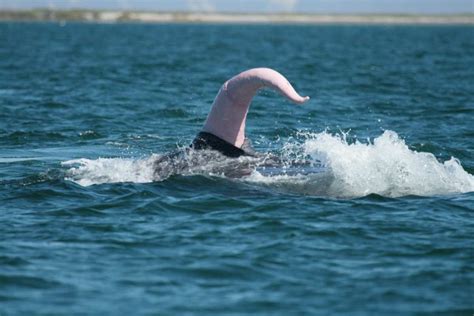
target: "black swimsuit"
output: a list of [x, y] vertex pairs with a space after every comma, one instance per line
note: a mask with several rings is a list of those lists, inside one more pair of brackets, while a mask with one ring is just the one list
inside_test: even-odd
[[248, 156], [255, 157], [259, 154], [252, 148], [248, 139], [245, 139], [244, 143], [241, 149], [216, 136], [213, 134], [206, 132], [199, 132], [193, 141], [190, 147], [196, 150], [200, 150], [207, 149], [219, 151], [219, 152], [228, 157], [235, 158], [242, 156]]

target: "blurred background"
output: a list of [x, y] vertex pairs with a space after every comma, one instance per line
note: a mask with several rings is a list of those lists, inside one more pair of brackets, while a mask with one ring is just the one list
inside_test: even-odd
[[181, 11], [232, 12], [249, 12], [270, 13], [283, 12], [306, 13], [335, 13], [339, 14], [358, 13], [387, 13], [394, 14], [398, 13], [411, 14], [457, 14], [474, 12], [474, 0], [419, 0], [415, 1], [409, 0], [241, 0], [237, 1], [219, 0], [162, 0], [158, 1], [150, 0], [25, 0], [0, 0], [0, 9], [27, 9], [38, 8], [61, 9], [101, 9], [134, 10]]

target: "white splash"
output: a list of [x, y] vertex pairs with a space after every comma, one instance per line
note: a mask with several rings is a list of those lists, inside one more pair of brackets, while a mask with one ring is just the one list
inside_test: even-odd
[[67, 171], [66, 179], [77, 183], [83, 186], [89, 186], [94, 184], [98, 184], [120, 182], [128, 182], [145, 183], [154, 181], [154, 169], [153, 164], [156, 159], [156, 155], [153, 155], [145, 159], [108, 158], [101, 158], [94, 160], [83, 158], [62, 162], [62, 166], [74, 166]]
[[412, 195], [427, 196], [474, 192], [474, 176], [465, 171], [456, 157], [444, 162], [439, 162], [433, 154], [410, 150], [403, 140], [393, 131], [386, 131], [372, 141], [349, 143], [344, 135], [333, 135], [326, 132], [306, 135], [304, 143], [293, 141], [285, 143], [280, 153], [282, 158], [309, 156], [316, 162], [325, 166], [320, 172], [308, 173], [303, 168], [301, 174], [287, 175], [283, 174], [267, 176], [255, 171], [248, 177], [236, 172], [234, 176], [232, 170], [238, 170], [246, 163], [245, 159], [232, 159], [189, 152], [178, 160], [171, 160], [162, 165], [163, 172], [160, 176], [156, 171], [156, 162], [160, 155], [155, 155], [142, 159], [109, 158], [89, 159], [79, 159], [67, 161], [61, 164], [71, 167], [66, 173], [68, 179], [84, 186], [96, 184], [119, 182], [129, 182], [144, 183], [166, 179], [170, 174], [191, 175], [227, 175], [233, 178], [243, 176], [242, 180], [293, 193], [312, 195], [348, 198], [359, 197], [374, 194], [390, 197]]
[[66, 161], [61, 163], [64, 166], [72, 166], [67, 170], [65, 179], [72, 181], [83, 186], [88, 186], [96, 184], [125, 182], [142, 183], [165, 180], [171, 176], [177, 174], [186, 176], [195, 175], [207, 175], [216, 176], [233, 175], [245, 161], [245, 159], [230, 159], [213, 151], [201, 151], [197, 152], [190, 150], [183, 150], [165, 155], [160, 155], [154, 154], [146, 158], [141, 159], [123, 158], [101, 158], [93, 160], [83, 158]]
[[332, 178], [331, 182], [326, 181], [326, 195], [340, 197], [358, 197], [370, 194], [378, 194], [383, 196], [394, 197], [409, 195], [427, 196], [470, 192], [474, 191], [474, 176], [465, 171], [458, 160], [454, 158], [444, 162], [439, 162], [433, 154], [410, 150], [403, 140], [394, 131], [385, 131], [382, 135], [367, 143], [356, 142], [352, 144], [348, 143], [344, 135], [332, 135], [325, 132], [314, 135], [304, 142], [304, 151], [314, 159], [322, 160], [328, 168]]

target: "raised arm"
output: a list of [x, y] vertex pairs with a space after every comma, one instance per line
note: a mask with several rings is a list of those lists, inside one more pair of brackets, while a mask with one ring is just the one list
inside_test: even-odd
[[243, 72], [230, 79], [223, 84], [213, 103], [211, 110], [204, 126], [203, 131], [211, 133], [217, 136], [239, 148], [242, 146], [245, 138], [245, 127], [248, 110], [252, 99], [259, 89], [267, 87], [277, 91], [290, 100], [296, 103], [301, 104], [309, 100], [308, 96], [304, 97], [300, 96], [294, 89], [285, 77], [276, 71], [268, 68], [255, 68]]

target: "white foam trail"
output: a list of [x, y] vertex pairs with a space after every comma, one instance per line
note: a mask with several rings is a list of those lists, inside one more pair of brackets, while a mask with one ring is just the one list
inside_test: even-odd
[[403, 140], [394, 131], [385, 131], [382, 135], [376, 138], [372, 142], [366, 143], [356, 142], [350, 145], [343, 136], [332, 135], [325, 132], [316, 135], [305, 141], [305, 152], [314, 158], [324, 158], [334, 178], [327, 191], [330, 196], [345, 197], [357, 197], [375, 193], [383, 196], [394, 197], [409, 195], [427, 196], [470, 192], [474, 191], [474, 176], [465, 171], [458, 160], [454, 158], [444, 162], [439, 162], [433, 154], [410, 150]]
[[95, 184], [122, 182], [128, 182], [145, 183], [154, 181], [154, 169], [153, 164], [156, 159], [156, 155], [152, 155], [151, 157], [144, 159], [107, 158], [100, 158], [95, 160], [85, 159], [78, 159], [66, 161], [61, 164], [65, 166], [72, 166], [77, 165], [68, 170], [66, 179], [70, 180], [83, 186], [89, 186]]

